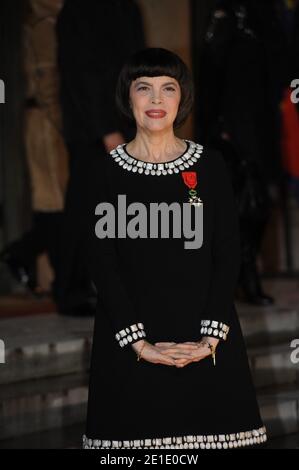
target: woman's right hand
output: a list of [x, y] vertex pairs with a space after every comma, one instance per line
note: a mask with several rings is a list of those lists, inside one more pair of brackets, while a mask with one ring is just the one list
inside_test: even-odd
[[190, 352], [190, 346], [183, 347], [182, 344], [177, 345], [175, 342], [163, 343], [163, 348], [153, 345], [145, 340], [141, 340], [133, 343], [132, 347], [135, 351], [137, 355], [142, 348], [141, 359], [142, 359], [152, 363], [158, 364], [158, 363], [171, 366], [179, 366], [175, 360], [176, 359], [187, 359], [191, 357]]

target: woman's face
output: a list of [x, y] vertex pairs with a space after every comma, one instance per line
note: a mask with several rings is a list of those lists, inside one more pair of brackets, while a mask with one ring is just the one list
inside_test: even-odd
[[130, 91], [130, 103], [137, 127], [151, 131], [160, 131], [172, 127], [177, 115], [181, 97], [181, 92], [179, 84], [176, 79], [168, 76], [160, 76], [158, 77], [140, 77], [131, 82]]

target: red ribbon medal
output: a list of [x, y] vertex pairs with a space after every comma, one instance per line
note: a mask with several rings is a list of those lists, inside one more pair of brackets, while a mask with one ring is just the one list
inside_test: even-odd
[[197, 196], [196, 185], [197, 187], [197, 174], [196, 172], [182, 171], [182, 174], [183, 180], [186, 185], [189, 189], [189, 197], [190, 195], [189, 202], [190, 204], [196, 206], [201, 206], [203, 203], [199, 196]]

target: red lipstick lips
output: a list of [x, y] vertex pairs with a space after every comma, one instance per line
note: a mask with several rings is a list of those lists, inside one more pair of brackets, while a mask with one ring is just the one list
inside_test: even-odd
[[149, 117], [155, 119], [160, 119], [166, 116], [166, 112], [164, 110], [158, 109], [152, 109], [145, 112], [145, 114]]

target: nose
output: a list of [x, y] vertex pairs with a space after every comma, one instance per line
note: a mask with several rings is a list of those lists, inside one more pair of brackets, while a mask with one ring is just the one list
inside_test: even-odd
[[152, 96], [152, 100], [151, 98], [152, 103], [161, 103], [161, 100], [159, 91], [153, 91]]

